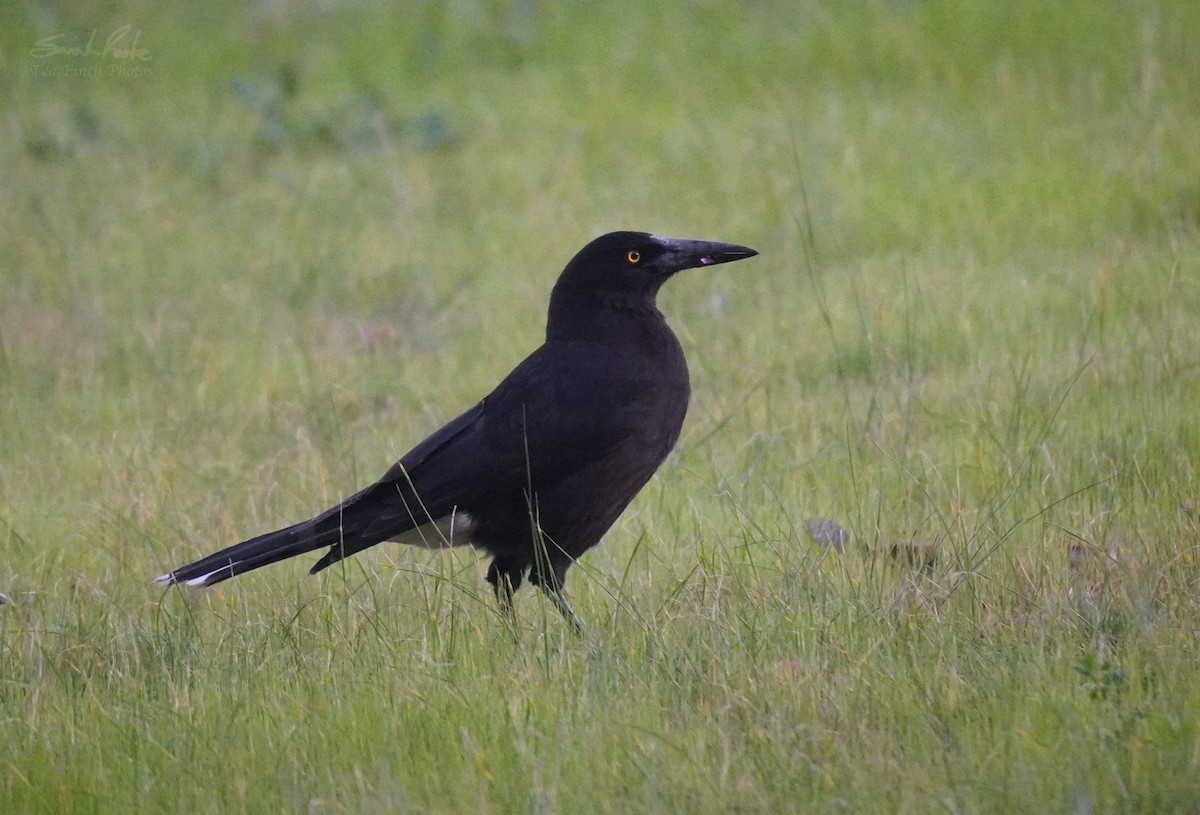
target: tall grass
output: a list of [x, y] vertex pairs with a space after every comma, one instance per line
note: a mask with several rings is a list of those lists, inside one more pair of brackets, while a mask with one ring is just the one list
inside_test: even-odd
[[[0, 593], [0, 811], [614, 812], [1191, 812], [1200, 798], [1197, 581], [1200, 195], [1200, 12], [1191, 4], [918, 2], [702, 4], [261, 4], [171, 8], [133, 2], [113, 7], [4, 6], [0, 21]], [[309, 515], [373, 479], [423, 435], [483, 394], [539, 340], [546, 297], [560, 266], [587, 238], [614, 227], [739, 241], [763, 252], [753, 263], [680, 276], [660, 296], [691, 360], [695, 396], [680, 448], [597, 549], [572, 570], [568, 590], [589, 630], [575, 640], [541, 596], [521, 593], [516, 641], [494, 607], [477, 555], [377, 548], [315, 579], [288, 563], [200, 593], [155, 590], [149, 577], [241, 538]], [[31, 54], [43, 38], [75, 46], [130, 24], [150, 57], [139, 76], [111, 57]], [[851, 534], [842, 552], [817, 546], [804, 522], [830, 518]]]

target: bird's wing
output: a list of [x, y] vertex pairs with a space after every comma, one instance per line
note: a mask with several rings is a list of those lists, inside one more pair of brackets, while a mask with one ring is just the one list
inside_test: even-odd
[[543, 346], [516, 368], [491, 394], [412, 449], [377, 482], [325, 513], [323, 517], [371, 517], [360, 530], [364, 539], [390, 537], [450, 514], [457, 507], [469, 506], [490, 496], [522, 491], [531, 483], [552, 483], [608, 455], [630, 433], [623, 408], [632, 401], [628, 391], [603, 373], [615, 367], [605, 364], [603, 348], [559, 345]]
[[357, 525], [363, 537], [376, 537], [380, 540], [437, 519], [454, 507], [442, 511], [442, 501], [433, 500], [428, 505], [421, 495], [416, 494], [412, 471], [431, 461], [438, 461], [440, 456], [446, 462], [458, 460], [472, 445], [471, 437], [485, 405], [486, 399], [461, 414], [421, 442], [389, 469], [380, 480], [347, 498], [313, 519], [314, 525], [324, 525], [332, 521], [343, 523], [349, 517], [363, 520]]

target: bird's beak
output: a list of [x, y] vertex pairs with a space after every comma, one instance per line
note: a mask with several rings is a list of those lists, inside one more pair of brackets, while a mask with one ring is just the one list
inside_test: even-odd
[[657, 238], [667, 251], [664, 257], [664, 266], [677, 270], [713, 265], [735, 261], [755, 256], [758, 252], [748, 247], [729, 243], [673, 238]]

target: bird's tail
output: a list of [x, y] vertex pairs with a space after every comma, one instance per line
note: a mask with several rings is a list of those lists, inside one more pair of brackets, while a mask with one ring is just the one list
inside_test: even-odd
[[332, 528], [314, 523], [315, 519], [252, 538], [155, 578], [156, 583], [166, 586], [182, 583], [191, 586], [209, 586], [246, 572], [327, 546], [338, 546], [343, 540], [344, 530], [336, 526]]

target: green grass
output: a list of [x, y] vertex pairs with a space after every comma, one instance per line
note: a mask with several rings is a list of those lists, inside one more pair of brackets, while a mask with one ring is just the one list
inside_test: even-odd
[[[1193, 812], [1200, 797], [1200, 487], [1200, 138], [1200, 6], [1189, 2], [855, 2], [554, 5], [517, 3], [208, 6], [7, 4], [0, 15], [0, 588], [12, 601], [0, 607], [0, 812]], [[589, 237], [616, 227], [736, 241], [761, 249], [753, 262], [680, 276], [660, 296], [692, 363], [695, 398], [679, 449], [567, 585], [589, 632], [575, 641], [544, 597], [522, 591], [516, 643], [497, 614], [477, 555], [381, 547], [315, 579], [297, 561], [201, 592], [158, 591], [149, 578], [228, 543], [309, 515], [376, 477], [410, 445], [476, 399], [538, 342], [547, 293], [564, 261]], [[112, 57], [32, 56], [41, 38], [77, 45], [128, 23], [150, 55], [146, 75], [113, 75]], [[820, 551], [803, 521], [833, 518], [853, 534], [844, 553]]]

